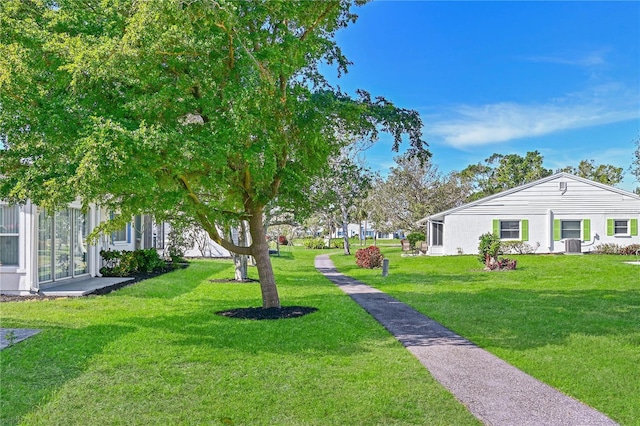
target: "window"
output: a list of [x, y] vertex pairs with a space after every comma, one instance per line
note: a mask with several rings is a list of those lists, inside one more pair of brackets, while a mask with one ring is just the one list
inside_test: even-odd
[[444, 224], [441, 222], [433, 222], [432, 225], [432, 245], [435, 246], [443, 246], [443, 228]]
[[19, 264], [19, 207], [17, 206], [0, 205], [0, 265], [9, 265], [13, 266]]
[[638, 219], [634, 218], [632, 219], [607, 219], [607, 236], [638, 236]]
[[628, 234], [628, 221], [626, 220], [614, 220], [614, 234]]
[[520, 221], [515, 221], [500, 221], [500, 231], [499, 233], [500, 239], [505, 239], [520, 240]]
[[499, 239], [510, 240], [515, 240], [528, 241], [529, 237], [529, 223], [528, 219], [516, 220], [505, 220], [493, 219], [493, 233], [498, 235]]
[[561, 220], [561, 238], [563, 239], [567, 238], [576, 239], [581, 239], [581, 220]]

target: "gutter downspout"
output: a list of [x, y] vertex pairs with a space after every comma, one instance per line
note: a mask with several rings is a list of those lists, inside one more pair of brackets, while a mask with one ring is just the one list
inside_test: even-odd
[[553, 253], [553, 213], [551, 209], [547, 209], [547, 244], [549, 253]]

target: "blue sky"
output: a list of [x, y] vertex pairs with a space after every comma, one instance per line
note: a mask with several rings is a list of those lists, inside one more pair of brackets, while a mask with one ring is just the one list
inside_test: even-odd
[[[354, 10], [360, 16], [356, 23], [336, 34], [345, 55], [353, 62], [347, 74], [338, 80], [334, 71], [324, 72], [330, 81], [351, 94], [358, 88], [386, 97], [398, 106], [418, 110], [424, 123], [423, 131], [436, 165], [444, 172], [464, 169], [467, 165], [480, 162], [494, 153], [523, 155], [528, 151], [539, 150], [544, 157], [546, 167], [554, 169], [577, 164], [583, 159], [623, 167], [627, 173], [620, 187], [629, 190], [636, 188], [635, 178], [628, 172], [636, 140], [640, 134], [640, 2], [516, 1], [483, 2], [433, 1], [375, 1]], [[383, 172], [394, 164], [389, 137], [383, 137], [366, 155], [369, 166]]]

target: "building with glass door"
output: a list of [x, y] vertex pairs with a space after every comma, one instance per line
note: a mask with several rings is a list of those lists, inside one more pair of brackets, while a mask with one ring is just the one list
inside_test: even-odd
[[52, 214], [28, 202], [23, 205], [10, 205], [0, 201], [0, 293], [24, 295], [35, 293], [42, 289], [50, 288], [73, 279], [81, 279], [98, 276], [102, 261], [99, 253], [102, 249], [131, 250], [145, 247], [146, 235], [151, 233], [143, 231], [143, 225], [148, 222], [141, 219], [135, 219], [120, 231], [101, 238], [96, 247], [87, 243], [87, 236], [96, 226], [108, 218], [108, 214], [95, 206], [91, 206], [87, 211], [82, 211], [80, 202], [70, 203], [68, 207]]

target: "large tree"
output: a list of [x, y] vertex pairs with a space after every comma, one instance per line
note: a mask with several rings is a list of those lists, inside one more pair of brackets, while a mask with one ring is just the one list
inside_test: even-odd
[[566, 172], [581, 177], [605, 184], [614, 186], [621, 182], [623, 178], [624, 170], [622, 167], [617, 167], [607, 164], [602, 164], [596, 165], [593, 160], [582, 160], [577, 167], [569, 166], [558, 170], [558, 172]]
[[485, 162], [469, 166], [459, 173], [462, 179], [473, 186], [474, 190], [473, 194], [469, 197], [469, 201], [475, 200], [512, 188], [534, 181], [552, 174], [552, 170], [543, 167], [543, 156], [537, 151], [526, 153], [525, 157], [515, 154], [511, 154], [505, 155], [496, 153], [483, 161]]
[[[335, 65], [339, 73], [346, 72], [348, 63], [334, 39], [335, 32], [356, 20], [349, 1], [264, 1], [104, 0], [5, 0], [0, 3], [0, 133], [7, 136], [4, 150], [0, 150], [0, 197], [16, 203], [30, 199], [48, 209], [56, 209], [79, 195], [85, 204], [94, 203], [121, 214], [101, 230], [117, 226], [135, 214], [152, 213], [160, 218], [176, 210], [197, 220], [215, 241], [232, 252], [255, 256], [265, 308], [280, 306], [263, 225], [264, 210], [273, 199], [291, 202], [301, 198], [330, 155], [340, 152], [343, 132], [361, 139], [375, 139], [379, 130], [393, 134], [395, 150], [407, 134], [410, 152], [419, 157], [428, 157], [418, 112], [398, 108], [383, 98], [373, 98], [360, 90], [355, 98], [329, 86], [317, 68], [324, 61]], [[247, 220], [252, 243], [247, 247], [234, 244], [217, 230]]]

